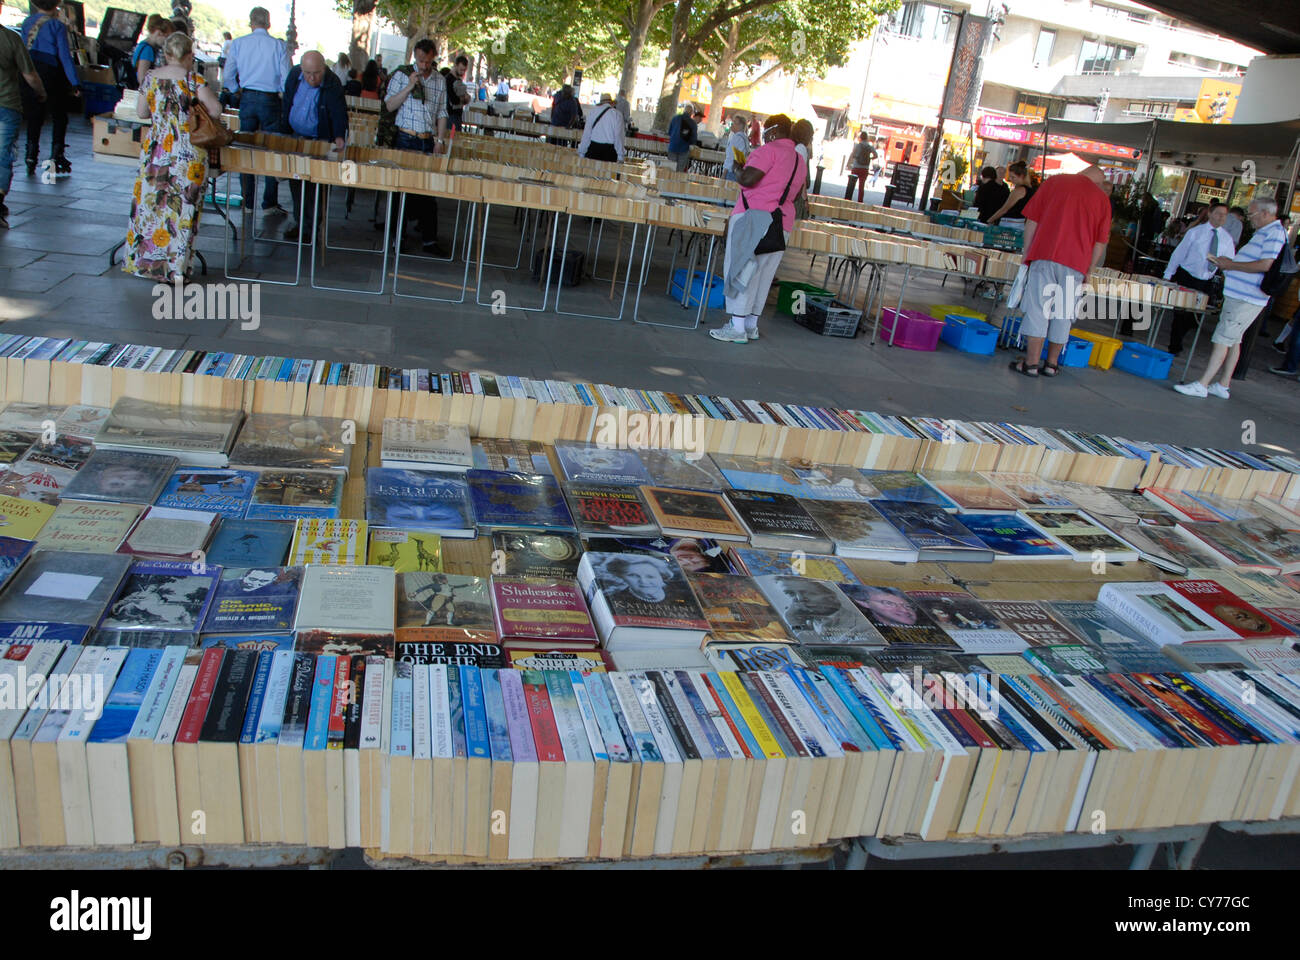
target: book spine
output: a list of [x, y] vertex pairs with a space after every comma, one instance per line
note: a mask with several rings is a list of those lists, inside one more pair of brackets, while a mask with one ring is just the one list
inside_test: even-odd
[[266, 695], [274, 659], [274, 651], [262, 651], [259, 655], [253, 684], [239, 738], [240, 744], [250, 744], [254, 742], [261, 711]]
[[215, 647], [205, 651], [199, 665], [193, 689], [174, 742], [181, 743], [197, 743], [210, 701], [220, 673], [222, 661], [225, 651], [221, 648]]

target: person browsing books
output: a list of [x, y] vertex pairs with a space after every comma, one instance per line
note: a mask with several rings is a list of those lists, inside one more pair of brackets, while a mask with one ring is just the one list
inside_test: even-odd
[[[300, 64], [291, 69], [286, 79], [282, 107], [282, 124], [302, 138], [332, 141], [334, 151], [343, 151], [348, 133], [348, 117], [343, 87], [335, 74], [327, 69], [324, 57], [317, 51], [308, 51], [302, 56]], [[290, 187], [296, 224], [284, 233], [284, 239], [296, 241], [304, 228], [309, 228], [314, 215], [315, 189], [306, 187], [300, 180], [290, 180]], [[310, 233], [303, 241], [311, 243]]]
[[[738, 178], [740, 196], [728, 222], [723, 271], [727, 309], [731, 322], [709, 331], [713, 339], [740, 344], [759, 337], [758, 323], [795, 220], [795, 198], [803, 188], [807, 174], [807, 163], [795, 148], [789, 117], [779, 114], [768, 119], [764, 131], [765, 143], [749, 156]], [[779, 249], [759, 252], [765, 241], [775, 240], [774, 233], [779, 239]]]
[[68, 28], [59, 15], [60, 0], [32, 0], [30, 13], [18, 30], [48, 96], [38, 96], [34, 87], [21, 88], [23, 108], [27, 126], [27, 175], [34, 176], [39, 157], [39, 140], [46, 116], [52, 119], [52, 156], [56, 176], [65, 176], [71, 173], [71, 165], [65, 157], [65, 140], [68, 123], [68, 104], [70, 98], [81, 97], [80, 81], [70, 49]]
[[622, 115], [617, 109], [610, 94], [602, 94], [600, 104], [589, 122], [585, 126], [579, 143], [578, 152], [580, 156], [589, 159], [613, 162], [623, 162], [625, 154], [625, 146], [624, 142], [626, 123]]
[[[240, 132], [264, 131], [274, 133], [284, 132], [281, 108], [281, 97], [291, 65], [289, 53], [283, 41], [269, 35], [270, 15], [267, 9], [259, 6], [251, 9], [249, 15], [250, 33], [233, 40], [226, 55], [223, 85], [226, 91], [239, 94]], [[266, 176], [261, 207], [264, 212], [282, 214], [286, 212], [278, 203], [278, 180]], [[241, 191], [245, 208], [251, 206], [255, 193], [255, 175], [241, 174]]]
[[[395, 69], [388, 83], [384, 107], [395, 115], [395, 149], [426, 153], [442, 153], [448, 130], [447, 84], [445, 79], [435, 68], [439, 52], [433, 40], [426, 38], [416, 43], [413, 54], [414, 64], [401, 66]], [[407, 194], [405, 200], [405, 216], [419, 221], [423, 251], [445, 256], [437, 241], [438, 223], [437, 202], [431, 197], [420, 194]], [[394, 242], [400, 245], [405, 224], [392, 217]]]
[[[1185, 232], [1170, 258], [1162, 278], [1210, 295], [1218, 267], [1208, 258], [1219, 255], [1231, 256], [1236, 252], [1233, 240], [1224, 225], [1228, 217], [1228, 209], [1225, 203], [1214, 202], [1205, 211], [1203, 218]], [[1175, 311], [1171, 325], [1168, 350], [1175, 355], [1181, 354], [1183, 338], [1196, 322], [1188, 311]]]
[[746, 131], [747, 122], [742, 114], [732, 113], [730, 120], [729, 132], [724, 153], [724, 179], [733, 182], [737, 180], [739, 171], [744, 165], [751, 149]]

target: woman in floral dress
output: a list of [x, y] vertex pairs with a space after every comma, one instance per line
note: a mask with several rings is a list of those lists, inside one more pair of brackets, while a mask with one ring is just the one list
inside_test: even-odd
[[222, 113], [218, 99], [209, 91], [202, 76], [195, 72], [191, 38], [175, 32], [165, 42], [166, 65], [149, 71], [140, 89], [137, 111], [142, 118], [153, 118], [142, 147], [140, 175], [135, 182], [130, 223], [126, 239], [124, 271], [164, 284], [183, 277], [190, 262], [193, 238], [197, 232], [207, 174], [207, 151], [196, 148], [190, 142], [188, 123], [190, 107], [197, 99], [215, 119]]

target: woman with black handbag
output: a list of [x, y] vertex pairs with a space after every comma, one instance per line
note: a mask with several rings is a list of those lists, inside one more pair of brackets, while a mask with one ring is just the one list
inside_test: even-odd
[[791, 138], [791, 120], [780, 113], [767, 119], [763, 132], [764, 144], [750, 154], [738, 176], [740, 196], [728, 222], [723, 273], [727, 312], [731, 315], [730, 322], [709, 331], [712, 338], [726, 342], [743, 343], [758, 339], [758, 318], [763, 310], [795, 220], [795, 198], [803, 188], [807, 175], [807, 164]]

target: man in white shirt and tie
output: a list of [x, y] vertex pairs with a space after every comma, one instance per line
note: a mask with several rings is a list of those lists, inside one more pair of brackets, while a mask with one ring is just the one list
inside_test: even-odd
[[578, 152], [580, 156], [589, 159], [617, 162], [623, 162], [625, 153], [625, 140], [626, 126], [622, 113], [616, 108], [612, 96], [607, 93], [602, 95], [599, 107], [593, 114], [592, 120], [585, 125], [579, 144]]
[[[239, 93], [240, 132], [264, 131], [274, 133], [283, 132], [281, 117], [281, 97], [291, 65], [285, 42], [269, 35], [270, 15], [265, 7], [253, 7], [249, 15], [250, 33], [233, 40], [227, 50], [223, 84], [226, 90]], [[263, 211], [283, 214], [287, 212], [278, 204], [278, 180], [265, 176]], [[244, 208], [250, 208], [254, 199], [255, 177], [244, 173], [240, 178]]]
[[[1225, 203], [1215, 202], [1209, 206], [1206, 220], [1188, 229], [1173, 253], [1163, 277], [1185, 287], [1209, 294], [1218, 268], [1209, 258], [1216, 256], [1234, 256], [1235, 248], [1231, 235], [1224, 226], [1228, 216], [1228, 209]], [[1181, 353], [1184, 336], [1196, 325], [1193, 315], [1185, 311], [1176, 311], [1172, 319], [1168, 348], [1175, 356]]]

